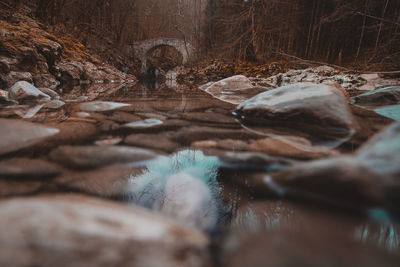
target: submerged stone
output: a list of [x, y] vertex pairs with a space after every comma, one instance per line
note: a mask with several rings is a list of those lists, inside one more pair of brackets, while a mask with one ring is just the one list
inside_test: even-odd
[[116, 102], [102, 101], [95, 101], [93, 102], [88, 102], [80, 104], [79, 107], [81, 110], [89, 112], [99, 112], [108, 111], [116, 109], [123, 107], [130, 106], [130, 104], [120, 103]]
[[304, 138], [299, 137], [295, 136], [276, 136], [274, 137], [269, 137], [262, 139], [252, 141], [245, 149], [246, 150], [262, 152], [272, 156], [277, 156], [294, 158], [303, 159], [313, 159], [336, 155], [338, 153], [324, 147], [320, 146], [313, 146], [310, 141]]
[[46, 196], [16, 199], [0, 202], [0, 224], [9, 226], [0, 228], [0, 266], [85, 266], [89, 267], [111, 265], [118, 263], [129, 266], [207, 266], [209, 240], [205, 235], [193, 229], [183, 227], [173, 222], [149, 212], [135, 206], [128, 206], [112, 202], [79, 195], [50, 195]]
[[52, 151], [49, 156], [54, 161], [69, 167], [76, 168], [97, 168], [102, 167], [116, 163], [131, 163], [149, 160], [157, 156], [155, 153], [149, 150], [124, 146], [61, 146]]
[[30, 179], [33, 178], [41, 178], [52, 177], [58, 175], [61, 171], [59, 167], [54, 164], [41, 159], [19, 158], [13, 158], [1, 161], [0, 162], [0, 177], [9, 177]]
[[0, 155], [11, 152], [34, 145], [45, 140], [45, 138], [49, 137], [58, 133], [59, 129], [47, 127], [42, 125], [18, 120], [0, 119]]
[[146, 120], [142, 120], [129, 123], [123, 125], [122, 127], [127, 128], [148, 128], [161, 125], [162, 123], [163, 125], [163, 121], [156, 119], [144, 119]]

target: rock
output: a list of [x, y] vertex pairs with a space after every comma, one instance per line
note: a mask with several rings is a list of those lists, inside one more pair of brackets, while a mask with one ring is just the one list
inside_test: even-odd
[[271, 88], [259, 86], [253, 86], [250, 80], [246, 77], [242, 75], [237, 75], [219, 81], [214, 83], [209, 83], [205, 85], [198, 87], [202, 90], [221, 100], [234, 104], [239, 104], [252, 97], [262, 92], [266, 91]]
[[[400, 202], [399, 194], [400, 190], [400, 183], [398, 177], [400, 177], [400, 124], [398, 121], [375, 136], [358, 150], [354, 156], [344, 156], [328, 159], [319, 160], [298, 164], [280, 173], [272, 175], [272, 181], [283, 187], [286, 195], [337, 203], [349, 207], [367, 207], [386, 206], [397, 210]], [[277, 187], [268, 181], [270, 178], [266, 176], [265, 181], [271, 186]]]
[[191, 145], [192, 147], [207, 148], [216, 148], [220, 149], [236, 151], [240, 151], [244, 149], [247, 145], [247, 143], [243, 141], [239, 140], [229, 139], [225, 139], [221, 140], [206, 140], [193, 142]]
[[1, 73], [8, 74], [10, 72], [11, 68], [11, 66], [18, 62], [14, 59], [9, 58], [1, 56], [0, 57], [0, 71]]
[[34, 145], [43, 141], [47, 138], [54, 135], [58, 133], [59, 129], [47, 127], [39, 124], [35, 124], [18, 120], [0, 119], [0, 155], [11, 152]]
[[81, 143], [86, 140], [95, 136], [98, 132], [97, 126], [93, 123], [84, 122], [80, 121], [77, 122], [73, 121], [65, 121], [57, 124], [57, 128], [58, 128], [60, 132], [54, 136], [50, 137], [48, 141], [56, 146], [66, 144]]
[[117, 137], [113, 138], [108, 138], [95, 141], [95, 145], [102, 146], [107, 146], [116, 145], [122, 142], [123, 139], [120, 137]]
[[51, 196], [34, 197], [4, 201], [0, 205], [0, 224], [9, 226], [0, 230], [0, 265], [8, 266], [12, 265], [17, 266], [105, 266], [116, 264], [122, 264], [128, 266], [207, 266], [208, 255], [207, 248], [209, 241], [205, 235], [195, 230], [183, 227], [156, 215], [134, 206], [130, 207], [108, 201], [77, 195], [57, 195]]
[[76, 168], [97, 168], [102, 167], [116, 163], [132, 163], [150, 160], [157, 156], [156, 154], [149, 150], [124, 146], [107, 146], [103, 147], [97, 146], [61, 146], [54, 150], [49, 154], [50, 158], [54, 161], [69, 167]]
[[119, 128], [119, 124], [118, 124], [113, 121], [107, 120], [102, 120], [100, 126], [100, 130], [104, 132], [107, 132], [115, 130]]
[[[46, 88], [52, 90], [52, 89], [55, 90], [61, 83], [57, 80], [55, 78], [52, 74], [44, 72], [45, 73], [39, 73], [34, 75], [33, 78], [34, 83], [39, 89], [40, 90], [44, 88]], [[45, 93], [51, 96], [51, 95], [45, 92], [43, 93]]]
[[218, 157], [222, 163], [220, 168], [233, 169], [256, 170], [271, 171], [275, 171], [293, 165], [294, 161], [278, 157], [275, 157], [255, 152], [234, 152], [230, 151], [210, 150], [206, 150], [205, 153], [207, 155], [213, 155]]
[[271, 127], [281, 127], [287, 129], [293, 129], [319, 136], [349, 136], [355, 129], [355, 122], [347, 103], [346, 99], [340, 91], [333, 87], [321, 84], [301, 83], [285, 86], [266, 92], [262, 93], [246, 101], [239, 105], [235, 112], [237, 116], [246, 123]]
[[108, 111], [116, 109], [123, 107], [130, 106], [130, 104], [121, 103], [104, 101], [96, 101], [92, 102], [89, 102], [80, 104], [79, 107], [81, 110], [89, 112], [99, 112]]
[[43, 93], [34, 86], [31, 84], [25, 81], [20, 81], [16, 83], [9, 89], [9, 98], [12, 99], [19, 101], [37, 101], [42, 99], [47, 100], [51, 100], [50, 96], [47, 95]]
[[139, 128], [150, 128], [156, 126], [162, 125], [163, 123], [163, 121], [156, 119], [144, 119], [146, 120], [142, 120], [129, 123], [123, 125], [123, 126], [121, 127], [134, 129]]
[[182, 114], [182, 118], [191, 121], [198, 121], [208, 123], [229, 124], [236, 124], [237, 122], [235, 118], [235, 117], [222, 114], [213, 112], [186, 112]]
[[242, 139], [240, 140], [253, 139], [259, 137], [259, 135], [250, 132], [242, 129], [231, 129], [217, 128], [202, 126], [191, 126], [189, 127], [184, 127], [177, 131], [173, 134], [171, 134], [171, 139], [184, 145], [189, 145], [196, 141], [205, 140], [209, 140], [211, 137], [217, 139]]
[[51, 109], [58, 109], [65, 105], [66, 104], [62, 101], [58, 100], [52, 100], [48, 102], [42, 107], [46, 108]]
[[121, 123], [127, 123], [141, 120], [142, 119], [138, 116], [127, 112], [117, 111], [107, 118], [110, 120], [112, 120]]
[[71, 88], [75, 85], [78, 85], [82, 77], [84, 72], [82, 63], [77, 61], [64, 61], [57, 64], [57, 65], [53, 67], [52, 73], [54, 73], [57, 79], [61, 81], [62, 85], [65, 87]]
[[114, 164], [109, 166], [101, 167], [99, 169], [91, 170], [66, 171], [55, 179], [53, 181], [57, 188], [63, 191], [70, 190], [82, 192], [102, 197], [110, 197], [122, 199], [124, 195], [127, 187], [129, 184], [130, 176], [143, 174], [144, 169], [140, 167], [132, 168], [118, 164]]
[[14, 111], [17, 115], [24, 119], [29, 119], [33, 117], [43, 108], [45, 104], [40, 104], [33, 107], [30, 107], [27, 109], [24, 108], [20, 109]]
[[328, 148], [320, 146], [313, 146], [307, 139], [295, 136], [276, 136], [252, 141], [249, 145], [244, 148], [244, 150], [261, 152], [273, 156], [287, 157], [301, 159], [313, 159], [336, 155], [339, 153], [333, 151]]
[[3, 90], [0, 90], [0, 105], [11, 105], [18, 104], [18, 102], [14, 100], [10, 100], [8, 97], [8, 92]]
[[0, 177], [10, 177], [27, 179], [38, 178], [45, 178], [57, 176], [61, 172], [59, 167], [54, 164], [41, 159], [19, 158], [13, 158], [0, 161]]
[[[159, 134], [135, 134], [129, 135], [125, 138], [124, 143], [128, 145], [148, 148], [150, 149], [154, 149], [162, 151], [172, 152], [176, 150], [181, 146], [177, 143], [169, 138], [175, 134], [172, 132], [163, 132]], [[153, 141], [157, 139], [157, 142]]]
[[351, 98], [351, 102], [354, 104], [366, 106], [380, 106], [393, 105], [400, 104], [400, 86], [391, 86], [384, 88], [380, 89], [371, 91]]
[[10, 87], [19, 81], [25, 81], [29, 83], [32, 83], [33, 81], [31, 73], [27, 72], [19, 72], [11, 71], [6, 77], [6, 81], [9, 89], [9, 87]]
[[280, 73], [262, 80], [260, 84], [266, 84], [272, 87], [279, 87], [302, 82], [309, 82], [317, 84], [325, 84], [329, 85], [335, 84], [347, 90], [372, 90], [382, 85], [387, 86], [399, 84], [397, 80], [391, 79], [379, 78], [378, 74], [366, 75], [366, 76], [353, 73], [354, 74], [340, 72], [338, 70], [328, 66], [321, 66], [319, 67], [314, 67], [298, 70], [290, 70], [285, 73]]
[[52, 99], [58, 100], [60, 96], [59, 95], [58, 93], [53, 90], [49, 88], [38, 88], [39, 90], [45, 94], [49, 95]]
[[236, 75], [219, 81], [214, 83], [210, 83], [204, 86], [201, 86], [200, 89], [204, 90], [212, 94], [215, 93], [220, 92], [224, 89], [236, 89], [252, 87], [252, 83], [251, 83], [250, 79], [245, 76], [241, 75]]
[[[46, 181], [32, 180], [27, 180], [25, 179], [21, 181], [20, 179], [16, 180], [17, 179], [0, 179], [0, 196], [0, 200], [2, 200], [1, 198], [16, 197], [16, 196], [31, 195], [40, 192], [40, 191], [44, 186], [45, 188]], [[0, 257], [0, 265], [1, 263], [1, 255]]]

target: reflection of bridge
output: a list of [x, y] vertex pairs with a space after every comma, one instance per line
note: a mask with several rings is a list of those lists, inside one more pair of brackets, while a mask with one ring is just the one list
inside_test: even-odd
[[155, 38], [157, 39], [152, 39], [136, 42], [133, 45], [133, 49], [136, 57], [139, 58], [142, 63], [142, 70], [143, 72], [147, 71], [147, 58], [155, 49], [166, 46], [174, 47], [176, 50], [182, 54], [182, 64], [186, 64], [195, 53], [195, 48], [189, 43], [179, 39], [171, 38]]

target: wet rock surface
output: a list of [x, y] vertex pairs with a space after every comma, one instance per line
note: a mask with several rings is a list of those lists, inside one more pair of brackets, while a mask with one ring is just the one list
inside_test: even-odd
[[262, 93], [240, 104], [235, 111], [238, 118], [242, 121], [251, 125], [264, 125], [271, 128], [276, 127], [282, 127], [292, 129], [298, 129], [303, 132], [308, 132], [317, 136], [319, 135], [348, 136], [355, 128], [355, 122], [348, 106], [346, 99], [341, 92], [334, 87], [330, 86], [308, 83], [299, 83], [297, 84], [284, 86], [267, 92]]
[[149, 160], [157, 156], [156, 154], [149, 150], [123, 146], [108, 146], [104, 147], [94, 146], [62, 146], [52, 151], [49, 155], [50, 159], [68, 167], [77, 168], [93, 168], [105, 166], [115, 163], [132, 163]]

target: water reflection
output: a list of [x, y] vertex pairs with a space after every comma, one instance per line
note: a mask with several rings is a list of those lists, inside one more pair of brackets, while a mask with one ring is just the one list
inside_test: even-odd
[[356, 228], [354, 236], [356, 240], [360, 241], [363, 243], [371, 243], [375, 244], [384, 249], [391, 252], [395, 252], [399, 250], [400, 246], [400, 226], [396, 224], [389, 222], [381, 222], [376, 224], [366, 223], [363, 225]]
[[209, 156], [205, 156], [201, 151], [185, 150], [177, 153], [169, 157], [162, 156], [150, 162], [146, 165], [147, 171], [143, 174], [131, 177], [126, 192], [126, 198], [131, 202], [158, 211], [187, 225], [192, 226], [209, 231], [213, 230], [218, 223], [219, 215], [222, 209], [219, 195], [221, 190], [217, 180], [219, 161], [217, 157]]
[[[234, 213], [231, 225], [232, 229], [236, 233], [247, 235], [257, 234], [265, 232], [276, 232], [284, 234], [290, 233], [303, 237], [309, 233], [310, 237], [316, 235], [328, 242], [339, 244], [349, 241], [357, 241], [360, 245], [367, 245], [380, 248], [390, 252], [400, 252], [400, 224], [393, 221], [378, 221], [360, 217], [353, 217], [348, 215], [317, 209], [315, 209], [281, 201], [261, 201], [259, 202], [251, 202], [242, 206]], [[303, 242], [301, 239], [297, 242]]]

